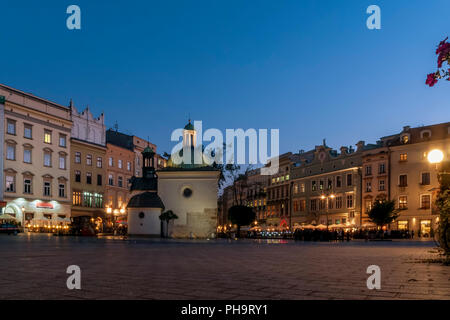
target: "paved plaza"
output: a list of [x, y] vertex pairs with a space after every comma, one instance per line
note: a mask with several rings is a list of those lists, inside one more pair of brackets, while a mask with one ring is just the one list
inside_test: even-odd
[[[127, 240], [65, 237], [37, 234], [21, 234], [17, 236], [0, 235], [0, 299], [450, 299], [450, 268], [437, 263], [427, 263], [422, 260], [437, 258], [434, 242], [407, 241], [387, 242], [313, 243], [296, 243], [292, 241], [254, 241], [250, 240], [230, 241], [225, 240], [197, 241], [134, 239]], [[381, 269], [381, 290], [368, 290], [366, 284], [367, 277], [366, 270], [369, 265], [378, 265]], [[81, 269], [81, 290], [69, 290], [66, 286], [67, 277], [66, 270], [69, 265], [78, 265]]]

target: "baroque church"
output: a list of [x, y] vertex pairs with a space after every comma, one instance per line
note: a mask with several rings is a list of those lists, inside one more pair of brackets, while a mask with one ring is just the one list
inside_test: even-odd
[[[177, 238], [210, 238], [214, 236], [217, 224], [217, 202], [218, 182], [220, 174], [219, 170], [206, 164], [202, 154], [200, 163], [193, 163], [195, 151], [201, 154], [202, 146], [196, 146], [197, 133], [190, 121], [184, 128], [182, 148], [170, 157], [167, 167], [156, 171], [154, 161], [154, 152], [149, 146], [143, 150], [143, 177], [131, 177], [131, 198], [128, 204], [128, 235], [134, 235], [155, 237], [166, 236]], [[178, 217], [168, 222], [161, 221], [159, 217], [163, 212], [170, 210]], [[187, 155], [188, 161], [178, 161]]]

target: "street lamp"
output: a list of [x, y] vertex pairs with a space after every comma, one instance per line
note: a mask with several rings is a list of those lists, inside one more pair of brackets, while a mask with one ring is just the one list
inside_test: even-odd
[[437, 164], [436, 165], [442, 162], [444, 158], [444, 154], [441, 150], [437, 149], [434, 149], [428, 153], [427, 160], [428, 158], [429, 163], [433, 164]]
[[326, 199], [326, 227], [328, 232], [329, 220], [329, 201], [330, 197], [332, 199], [336, 198], [334, 194], [326, 195], [322, 194], [321, 197], [322, 200]]

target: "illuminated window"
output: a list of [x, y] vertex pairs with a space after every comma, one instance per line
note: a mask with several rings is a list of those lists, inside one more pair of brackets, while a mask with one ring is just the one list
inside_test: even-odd
[[80, 192], [73, 192], [73, 197], [72, 201], [73, 205], [77, 206], [81, 206], [82, 204], [82, 193]]
[[44, 130], [44, 143], [51, 144], [52, 133], [50, 130]]
[[121, 169], [122, 169], [122, 160], [119, 159], [118, 162], [118, 168]]
[[365, 203], [366, 213], [370, 212], [370, 211], [372, 208], [372, 201], [370, 200], [366, 200]]
[[407, 153], [403, 153], [401, 154], [400, 155], [400, 161], [407, 161]]
[[407, 220], [397, 221], [397, 226], [398, 230], [404, 231], [408, 230], [408, 222]]
[[399, 209], [407, 209], [407, 196], [400, 196], [399, 199]]
[[406, 144], [407, 143], [409, 142], [409, 136], [407, 135], [403, 135], [401, 138], [402, 143]]
[[304, 211], [306, 210], [306, 200], [300, 200], [299, 205], [299, 211], [303, 212]]

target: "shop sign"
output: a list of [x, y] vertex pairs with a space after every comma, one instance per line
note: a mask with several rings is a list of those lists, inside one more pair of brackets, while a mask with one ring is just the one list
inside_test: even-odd
[[53, 209], [54, 209], [54, 208], [53, 204], [46, 202], [37, 202], [36, 204], [36, 208]]

